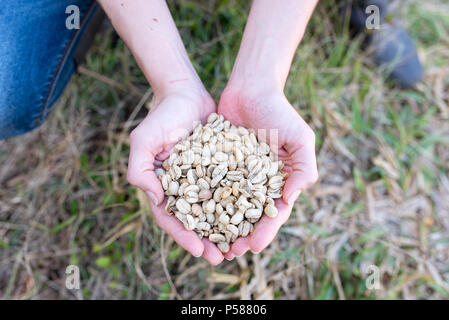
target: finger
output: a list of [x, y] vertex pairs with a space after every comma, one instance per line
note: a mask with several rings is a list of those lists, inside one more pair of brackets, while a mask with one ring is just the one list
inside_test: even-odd
[[313, 136], [312, 138], [307, 138], [304, 144], [298, 146], [293, 144], [288, 144], [286, 148], [292, 155], [291, 159], [287, 160], [287, 165], [291, 169], [283, 189], [283, 199], [286, 204], [293, 205], [294, 202], [299, 195], [299, 193], [318, 180], [318, 175], [315, 152], [315, 140]]
[[157, 207], [152, 204], [152, 211], [157, 224], [164, 230], [182, 247], [196, 257], [202, 256], [204, 249], [204, 245], [195, 233], [195, 232], [186, 230], [183, 224], [176, 217], [167, 215], [164, 210], [165, 200], [164, 203]]
[[247, 237], [243, 237], [239, 238], [232, 244], [231, 249], [232, 253], [236, 256], [239, 257], [246, 253], [249, 249], [249, 236], [245, 236]]
[[231, 250], [227, 252], [224, 256], [225, 259], [229, 261], [233, 260], [235, 257], [235, 256], [232, 252]]
[[154, 155], [157, 151], [157, 146], [155, 141], [142, 141], [140, 137], [132, 133], [131, 136], [130, 153], [128, 167], [127, 178], [130, 184], [138, 187], [147, 192], [153, 204], [156, 206], [164, 201], [164, 193], [161, 184], [154, 171]]
[[249, 247], [252, 251], [257, 253], [261, 251], [271, 243], [276, 235], [279, 229], [287, 220], [290, 215], [292, 207], [287, 205], [281, 200], [276, 200], [276, 206], [278, 209], [278, 214], [275, 218], [271, 218], [265, 215], [259, 220], [253, 233], [250, 237], [249, 242]]
[[161, 168], [163, 163], [163, 161], [157, 160], [155, 160], [153, 164], [154, 166], [154, 168]]
[[214, 265], [217, 265], [223, 261], [224, 257], [222, 253], [215, 244], [211, 242], [207, 239], [203, 238], [201, 241], [204, 247], [204, 251], [202, 257], [210, 263]]
[[[163, 151], [156, 155], [155, 158], [158, 161], [162, 162], [167, 159], [170, 155], [169, 151], [163, 150]], [[170, 145], [170, 148], [167, 150], [171, 150], [172, 145], [171, 147]], [[165, 149], [167, 149], [166, 147]]]

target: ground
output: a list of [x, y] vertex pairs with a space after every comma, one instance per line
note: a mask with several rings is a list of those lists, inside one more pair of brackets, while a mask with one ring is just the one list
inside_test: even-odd
[[[291, 217], [270, 246], [258, 255], [250, 253], [214, 267], [188, 254], [159, 229], [153, 222], [146, 197], [126, 182], [130, 130], [137, 125], [151, 106], [152, 92], [128, 50], [108, 26], [98, 37], [86, 60], [43, 126], [28, 134], [0, 142], [0, 297], [8, 299], [120, 299], [213, 299], [236, 298], [313, 299], [382, 299], [449, 298], [449, 2], [441, 0], [394, 2], [395, 11], [416, 42], [425, 71], [424, 81], [414, 90], [399, 90], [388, 85], [360, 46], [360, 38], [351, 39], [333, 1], [323, 1], [319, 4], [295, 58], [285, 91], [287, 97], [316, 132], [319, 181], [298, 199]], [[248, 9], [247, 0], [215, 0], [211, 1], [169, 1], [188, 51], [201, 78], [216, 100], [226, 83], [237, 51]], [[81, 290], [69, 290], [65, 288], [66, 267], [71, 264], [79, 266], [81, 274]]]

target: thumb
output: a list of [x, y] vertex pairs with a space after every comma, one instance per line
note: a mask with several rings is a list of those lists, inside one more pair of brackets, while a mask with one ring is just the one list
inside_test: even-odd
[[285, 204], [287, 205], [291, 205], [295, 202], [299, 195], [300, 195], [301, 191], [305, 189], [302, 176], [300, 173], [293, 171], [294, 172], [290, 173], [288, 177], [284, 186], [284, 189], [282, 198]]
[[[161, 184], [154, 171], [154, 151], [146, 146], [142, 143], [136, 142], [136, 139], [131, 138], [129, 162], [128, 164], [127, 179], [130, 184], [140, 188], [147, 193], [154, 205], [158, 205], [162, 203], [164, 199], [164, 192]], [[148, 144], [147, 140], [146, 144]]]
[[318, 180], [318, 173], [315, 154], [315, 140], [313, 136], [311, 139], [306, 139], [305, 143], [301, 145], [286, 146], [285, 148], [291, 156], [288, 163], [291, 169], [291, 170], [284, 186], [283, 199], [287, 205], [292, 205], [301, 192]]

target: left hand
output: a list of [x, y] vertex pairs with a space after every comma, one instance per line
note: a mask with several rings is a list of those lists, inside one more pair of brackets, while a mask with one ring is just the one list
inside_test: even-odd
[[166, 199], [161, 183], [155, 173], [156, 168], [161, 167], [162, 162], [167, 159], [172, 148], [179, 140], [189, 135], [195, 123], [201, 121], [205, 122], [209, 114], [215, 111], [215, 104], [206, 92], [197, 93], [196, 88], [186, 88], [185, 92], [178, 92], [156, 99], [155, 105], [143, 121], [132, 131], [130, 139], [130, 154], [127, 177], [131, 184], [140, 188], [147, 193], [151, 201], [152, 212], [156, 223], [172, 237], [182, 247], [196, 257], [201, 256], [212, 264], [216, 265], [224, 259], [220, 250], [207, 239], [200, 240], [194, 231], [187, 231], [178, 219], [165, 213]]
[[[259, 220], [253, 233], [246, 237], [237, 239], [233, 244], [230, 251], [224, 256], [230, 260], [235, 256], [242, 256], [248, 249], [258, 253], [271, 243], [282, 224], [286, 222], [291, 212], [294, 203], [301, 191], [316, 182], [318, 178], [318, 174], [315, 155], [315, 136], [312, 130], [287, 100], [282, 92], [261, 93], [253, 90], [254, 93], [241, 91], [245, 89], [236, 90], [228, 88], [222, 94], [217, 111], [233, 124], [255, 129], [266, 129], [266, 141], [284, 164], [284, 171], [288, 172], [288, 177], [283, 189], [283, 197], [275, 201], [279, 214], [273, 219], [265, 215]], [[277, 146], [270, 142], [270, 129], [275, 129], [278, 133]], [[259, 140], [265, 140], [264, 136], [258, 135]]]

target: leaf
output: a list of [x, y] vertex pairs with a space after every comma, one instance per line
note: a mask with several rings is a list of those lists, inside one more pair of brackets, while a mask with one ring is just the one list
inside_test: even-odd
[[107, 256], [103, 256], [96, 259], [96, 265], [102, 268], [105, 268], [109, 266], [111, 262], [111, 258]]
[[78, 216], [74, 215], [62, 222], [57, 225], [53, 228], [52, 227], [51, 233], [54, 234], [58, 233], [61, 230], [72, 223], [77, 217]]
[[363, 192], [364, 188], [364, 183], [361, 171], [359, 169], [355, 168], [354, 167], [353, 172], [354, 180], [356, 188], [359, 192]]

